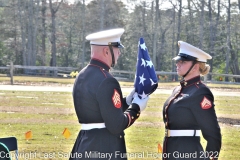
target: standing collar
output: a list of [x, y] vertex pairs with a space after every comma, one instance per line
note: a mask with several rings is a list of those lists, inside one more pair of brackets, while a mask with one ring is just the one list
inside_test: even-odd
[[201, 81], [200, 78], [200, 76], [195, 76], [197, 77], [194, 77], [186, 81], [184, 80], [181, 81], [180, 84], [182, 87], [185, 87], [190, 85]]
[[107, 64], [102, 61], [98, 59], [91, 59], [90, 61], [90, 65], [94, 65], [104, 69], [109, 72], [110, 68]]

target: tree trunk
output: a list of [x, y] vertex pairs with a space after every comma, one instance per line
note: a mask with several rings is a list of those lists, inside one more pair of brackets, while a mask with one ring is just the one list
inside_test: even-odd
[[51, 59], [50, 66], [56, 66], [56, 28], [55, 24], [56, 26], [55, 17], [56, 19], [55, 14], [53, 11], [53, 9], [51, 9], [52, 14], [51, 19], [52, 17], [51, 30], [51, 41], [50, 39], [51, 45]]
[[33, 55], [32, 57], [33, 51], [33, 47], [32, 49], [33, 45], [33, 1], [29, 0], [31, 1], [28, 1], [28, 34], [27, 49], [27, 65], [30, 66], [32, 65], [32, 63]]
[[[176, 27], [175, 29], [176, 25], [176, 14], [175, 7], [174, 5], [173, 12], [173, 21], [172, 36], [172, 58], [176, 56], [174, 51], [175, 51], [176, 46], [175, 43], [176, 42], [175, 39], [175, 33]], [[172, 61], [172, 72], [176, 72], [176, 66], [174, 61]], [[172, 81], [176, 81], [177, 80], [175, 76], [176, 75], [172, 75]]]
[[[182, 0], [178, 0], [179, 2], [178, 18], [177, 35], [177, 41], [180, 39], [181, 27], [181, 23], [182, 9]], [[179, 49], [178, 44], [177, 42], [176, 44], [176, 49], [177, 47], [176, 54], [177, 55], [179, 51], [178, 47]], [[176, 74], [175, 79], [178, 79], [178, 75], [177, 76]]]
[[[217, 16], [215, 22], [215, 24], [213, 23], [214, 21], [212, 17], [212, 11], [211, 0], [209, 0], [208, 4], [209, 14], [209, 21], [210, 21], [209, 25], [210, 37], [209, 48], [210, 54], [213, 58], [209, 61], [209, 65], [211, 66], [210, 71], [212, 74], [213, 70], [213, 65], [215, 54], [215, 43], [217, 42], [215, 42], [217, 38], [216, 35], [219, 22], [220, 16], [220, 5], [221, 0], [218, 0], [217, 7]], [[212, 75], [209, 75], [209, 80], [212, 80]]]
[[[100, 19], [100, 30], [103, 30], [104, 28], [104, 23], [105, 17], [104, 19], [105, 15], [105, 3], [104, 5], [105, 0], [101, 0], [100, 4], [101, 2], [101, 8], [100, 6], [101, 11], [100, 14], [101, 12]], [[85, 2], [84, 1], [84, 3], [85, 3]]]
[[[213, 26], [212, 11], [211, 0], [209, 0], [208, 3], [208, 9], [209, 13], [208, 11], [209, 15], [208, 13], [209, 17], [209, 37], [210, 35], [209, 40], [209, 52], [211, 53], [209, 53], [212, 57], [214, 54], [214, 41], [213, 37], [214, 35], [213, 30]], [[213, 59], [210, 60], [210, 66], [212, 70]], [[210, 81], [212, 77], [211, 76], [210, 74], [209, 77]]]
[[200, 16], [201, 15], [200, 17], [200, 21], [199, 25], [200, 23], [199, 30], [199, 38], [200, 36], [199, 48], [202, 49], [203, 47], [203, 35], [204, 21], [204, 7], [205, 1], [203, 0], [201, 0], [201, 12]]
[[41, 9], [42, 15], [42, 33], [41, 40], [42, 38], [41, 46], [42, 44], [41, 57], [41, 65], [44, 66], [46, 65], [46, 34], [47, 36], [46, 31], [46, 11], [47, 7], [46, 4], [46, 0], [42, 0], [42, 11]]
[[194, 33], [193, 35], [194, 31], [193, 33], [193, 27], [191, 26], [194, 26], [193, 13], [192, 11], [191, 0], [188, 0], [188, 7], [189, 17], [189, 21], [190, 25], [188, 26], [187, 24], [186, 28], [187, 34], [187, 38], [186, 42], [194, 42]]
[[[51, 26], [51, 36], [50, 40], [51, 44], [51, 57], [50, 66], [56, 66], [56, 60], [57, 62], [56, 57], [56, 14], [60, 6], [63, 1], [64, 0], [60, 0], [62, 1], [58, 3], [60, 4], [57, 4], [57, 8], [55, 10], [52, 4], [52, 0], [49, 0], [49, 5], [51, 13], [51, 17], [52, 21]], [[56, 73], [53, 75], [56, 76]]]
[[[177, 33], [177, 42], [180, 38], [181, 27], [181, 23], [182, 9], [182, 0], [178, 0], [179, 2], [178, 18]], [[178, 53], [178, 49], [176, 51], [176, 56]], [[177, 49], [178, 47], [178, 43], [175, 45], [177, 45]]]
[[83, 0], [83, 4], [82, 13], [83, 16], [82, 21], [82, 49], [83, 47], [82, 51], [81, 66], [82, 69], [85, 65], [84, 62], [85, 64], [85, 54], [86, 50], [85, 41], [85, 22], [86, 24], [85, 20], [86, 16], [85, 11], [85, 6], [86, 8], [85, 4], [85, 0]]
[[[25, 25], [23, 25], [27, 23], [24, 23], [24, 18], [25, 18], [23, 14], [22, 13], [21, 3], [20, 0], [18, 0], [18, 7], [19, 17], [21, 32], [21, 40], [22, 40], [21, 44], [22, 48], [21, 46], [22, 56], [22, 65], [26, 66], [27, 65], [26, 48], [26, 38]], [[22, 2], [25, 8], [24, 2]]]
[[[235, 50], [232, 49], [232, 45], [230, 43], [230, 49], [231, 61], [230, 65], [231, 63], [231, 67], [230, 67], [233, 74], [235, 75], [239, 75], [240, 73], [238, 62], [238, 57]], [[234, 78], [235, 82], [240, 82], [240, 78]]]
[[[17, 32], [18, 29], [17, 26], [18, 28], [17, 23], [17, 13], [18, 15], [17, 10], [15, 6], [15, 4], [13, 8], [14, 10], [14, 18], [13, 16], [14, 22], [13, 21], [14, 25], [14, 48], [15, 52], [14, 50], [16, 59], [14, 63], [15, 64], [21, 64], [20, 61], [21, 61], [19, 55], [17, 44], [17, 37], [18, 39], [17, 35], [18, 37]], [[15, 3], [15, 0], [12, 2]]]
[[157, 50], [156, 52], [157, 47], [158, 33], [158, 26], [159, 22], [158, 24], [159, 18], [159, 0], [156, 0], [155, 15], [155, 23], [153, 33], [153, 61], [152, 61], [155, 67], [156, 66], [157, 66], [156, 62], [157, 54], [156, 55]]
[[[229, 55], [231, 51], [230, 50], [231, 41], [230, 38], [231, 33], [230, 22], [231, 17], [230, 13], [231, 5], [230, 0], [228, 0], [227, 15], [227, 46], [226, 57], [226, 61], [225, 74], [228, 74], [229, 72]], [[225, 77], [225, 81], [229, 82], [227, 81], [229, 81], [228, 77]]]
[[34, 11], [33, 17], [35, 20], [35, 24], [33, 26], [33, 37], [32, 35], [33, 40], [31, 41], [33, 41], [32, 52], [32, 65], [35, 66], [36, 64], [37, 47], [37, 35], [38, 31], [39, 19], [38, 17], [39, 13], [39, 6], [40, 8], [39, 4], [39, 0], [36, 0], [35, 2], [36, 6], [35, 13]]
[[141, 35], [144, 36], [145, 35], [147, 30], [146, 27], [146, 21], [145, 17], [146, 13], [146, 3], [144, 0], [143, 5], [142, 18], [142, 22]]

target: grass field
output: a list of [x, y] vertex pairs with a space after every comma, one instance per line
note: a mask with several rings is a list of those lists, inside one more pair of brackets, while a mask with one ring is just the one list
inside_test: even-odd
[[[16, 136], [18, 140], [19, 154], [19, 159], [22, 160], [28, 159], [41, 160], [67, 160], [79, 131], [80, 127], [74, 110], [71, 93], [67, 92], [34, 92], [12, 91], [0, 91], [0, 137], [11, 136]], [[125, 130], [125, 135], [127, 150], [132, 156], [128, 160], [134, 160], [145, 159], [149, 160], [160, 159], [158, 151], [158, 144], [162, 145], [164, 134], [164, 126], [162, 120], [162, 106], [164, 102], [169, 95], [163, 94], [153, 94], [149, 101], [147, 109], [143, 112], [138, 120], [129, 128]], [[219, 160], [234, 160], [239, 159], [240, 155], [239, 149], [240, 147], [240, 127], [236, 127], [232, 124], [224, 123], [220, 123], [222, 131], [222, 136], [223, 142]], [[232, 118], [240, 120], [240, 98], [232, 96], [215, 96], [215, 100], [216, 110], [218, 117]], [[70, 138], [65, 139], [62, 133], [65, 128], [68, 128], [71, 133]], [[32, 130], [32, 139], [28, 140], [25, 139], [25, 132]], [[132, 83], [121, 82], [121, 85], [132, 85]], [[204, 147], [206, 143], [202, 137], [202, 143]], [[215, 88], [221, 88], [218, 84]], [[171, 86], [174, 84], [166, 84], [163, 84]], [[231, 88], [230, 86], [225, 86], [225, 88]], [[58, 83], [54, 79], [53, 83]], [[238, 86], [234, 86], [233, 88], [238, 88]], [[59, 83], [63, 82], [59, 80]]]

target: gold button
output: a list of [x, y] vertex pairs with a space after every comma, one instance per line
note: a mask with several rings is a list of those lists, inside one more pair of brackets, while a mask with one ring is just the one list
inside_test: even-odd
[[139, 116], [139, 114], [136, 115]]
[[131, 118], [134, 119], [133, 115]]
[[165, 114], [165, 118], [167, 118], [167, 114]]
[[122, 138], [121, 134], [120, 137], [121, 138]]
[[167, 123], [166, 121], [165, 126], [168, 126], [168, 122]]
[[187, 82], [184, 82], [185, 87], [187, 84]]

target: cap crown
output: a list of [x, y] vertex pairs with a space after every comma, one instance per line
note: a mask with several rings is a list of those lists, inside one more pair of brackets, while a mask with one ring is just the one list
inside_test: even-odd
[[179, 52], [178, 56], [182, 57], [181, 56], [181, 54], [189, 55], [189, 56], [197, 58], [196, 60], [200, 62], [207, 62], [207, 59], [212, 59], [212, 57], [207, 53], [196, 47], [192, 45], [182, 41], [178, 41], [179, 48]]
[[86, 37], [87, 40], [90, 40], [90, 44], [101, 45], [109, 45], [110, 41], [111, 43], [114, 42], [119, 42], [120, 44], [120, 38], [123, 33], [124, 33], [124, 29], [122, 28], [117, 28], [115, 29], [106, 30], [102, 31], [93, 33], [87, 36]]

